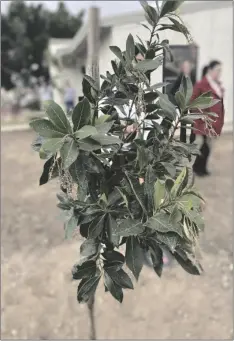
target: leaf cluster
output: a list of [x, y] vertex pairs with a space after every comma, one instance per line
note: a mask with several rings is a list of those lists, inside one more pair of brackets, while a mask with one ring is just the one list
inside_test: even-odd
[[[77, 228], [84, 239], [80, 249], [81, 261], [73, 267], [73, 280], [80, 280], [77, 293], [78, 302], [87, 302], [94, 294], [101, 278], [104, 282], [104, 289], [121, 303], [123, 299], [123, 289], [133, 289], [133, 284], [125, 268], [129, 269], [137, 281], [144, 264], [144, 254], [149, 252], [156, 275], [161, 276], [163, 269], [163, 249], [167, 249], [189, 274], [199, 275], [203, 269], [194, 256], [199, 234], [204, 228], [204, 223], [201, 213], [201, 197], [193, 185], [192, 162], [199, 152], [194, 144], [181, 143], [175, 136], [176, 130], [184, 123], [192, 123], [196, 119], [210, 119], [210, 114], [201, 111], [214, 105], [211, 94], [205, 94], [191, 102], [192, 84], [189, 78], [184, 77], [179, 90], [175, 95], [175, 104], [171, 103], [168, 96], [159, 91], [165, 84], [150, 84], [150, 76], [163, 62], [162, 50], [169, 49], [169, 41], [159, 41], [159, 31], [168, 29], [182, 32], [186, 37], [190, 34], [178, 19], [174, 19], [176, 10], [182, 1], [163, 1], [161, 7], [152, 8], [146, 1], [141, 1], [148, 24], [146, 28], [150, 33], [149, 40], [144, 42], [139, 38], [137, 42], [130, 33], [127, 39], [125, 52], [116, 46], [109, 47], [116, 58], [111, 61], [113, 71], [101, 76], [102, 81], [101, 88], [90, 76], [85, 75], [83, 81], [84, 99], [77, 104], [72, 113], [68, 115], [53, 101], [45, 102], [45, 108], [48, 119], [35, 119], [29, 124], [39, 135], [33, 146], [42, 159], [46, 159], [40, 182], [41, 186], [57, 176], [61, 181], [62, 193], [58, 195], [58, 206], [63, 212], [66, 237], [71, 237]], [[125, 246], [124, 254], [116, 250]], [[143, 56], [143, 61], [136, 58], [139, 53]], [[171, 24], [164, 24], [165, 20], [170, 20]]]

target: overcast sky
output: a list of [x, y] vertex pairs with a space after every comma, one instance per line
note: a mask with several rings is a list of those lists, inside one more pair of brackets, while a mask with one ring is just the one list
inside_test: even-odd
[[[101, 16], [105, 16], [123, 13], [129, 12], [130, 13], [135, 11], [141, 8], [141, 6], [138, 1], [65, 1], [65, 3], [68, 9], [74, 14], [76, 14], [79, 10], [83, 8], [87, 9], [88, 8], [92, 5], [96, 5], [100, 7], [101, 11]], [[35, 1], [25, 1], [28, 3], [32, 3], [34, 4], [38, 3], [42, 3], [48, 8], [52, 10], [56, 9], [58, 1], [37, 1], [33, 0]], [[5, 12], [10, 1], [7, 1], [1, 0], [1, 9], [4, 13]], [[14, 0], [12, 1], [16, 1], [18, 0]]]

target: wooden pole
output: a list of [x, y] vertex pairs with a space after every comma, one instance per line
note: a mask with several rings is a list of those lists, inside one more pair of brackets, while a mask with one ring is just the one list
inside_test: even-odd
[[96, 82], [99, 88], [99, 60], [100, 38], [100, 15], [99, 8], [97, 7], [91, 7], [89, 8], [88, 17], [88, 39], [87, 44], [88, 54], [87, 59], [88, 65], [87, 70], [87, 74], [93, 78]]

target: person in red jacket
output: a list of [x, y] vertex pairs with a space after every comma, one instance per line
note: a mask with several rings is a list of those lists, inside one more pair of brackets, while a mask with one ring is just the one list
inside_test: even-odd
[[207, 112], [212, 112], [217, 114], [218, 116], [214, 118], [214, 122], [212, 122], [212, 127], [208, 128], [206, 122], [201, 119], [194, 121], [194, 133], [196, 136], [196, 141], [200, 146], [200, 150], [201, 154], [196, 159], [193, 168], [196, 175], [201, 176], [206, 176], [210, 174], [207, 168], [208, 160], [210, 154], [210, 150], [212, 139], [213, 138], [209, 135], [218, 136], [221, 134], [224, 122], [224, 104], [223, 102], [224, 90], [220, 82], [221, 70], [221, 63], [218, 61], [212, 61], [208, 66], [204, 68], [203, 73], [203, 77], [200, 81], [195, 84], [191, 101], [198, 97], [204, 93], [210, 92], [214, 98], [220, 101], [210, 108], [205, 110]]

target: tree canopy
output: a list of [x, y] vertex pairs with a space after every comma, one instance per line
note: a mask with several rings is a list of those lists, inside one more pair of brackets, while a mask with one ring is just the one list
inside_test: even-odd
[[[10, 90], [14, 85], [10, 77], [14, 73], [30, 72], [36, 77], [47, 76], [48, 72], [44, 58], [45, 52], [50, 38], [72, 38], [81, 26], [84, 12], [82, 9], [77, 15], [70, 14], [64, 2], [60, 0], [56, 11], [52, 12], [47, 9], [41, 4], [28, 4], [24, 1], [20, 0], [18, 1], [12, 1], [9, 6], [7, 13], [1, 15], [1, 58], [2, 62], [1, 67], [1, 74], [2, 86]], [[31, 70], [33, 63], [38, 65], [37, 70]]]

